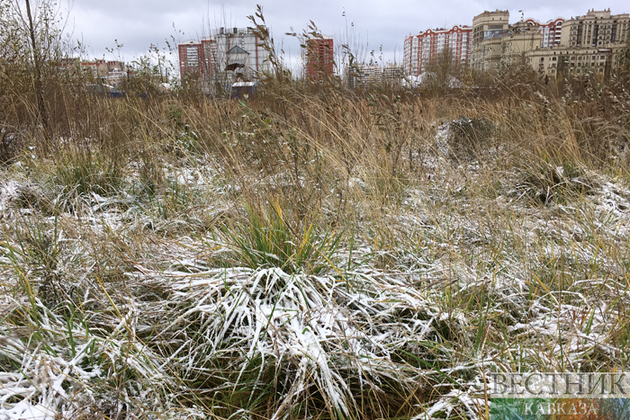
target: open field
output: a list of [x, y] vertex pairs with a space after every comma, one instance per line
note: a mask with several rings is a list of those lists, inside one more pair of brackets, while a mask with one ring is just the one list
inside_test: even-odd
[[630, 340], [630, 177], [630, 96], [627, 82], [580, 79], [558, 84], [522, 75], [507, 75], [479, 88], [417, 92], [378, 88], [353, 93], [331, 83], [317, 88], [268, 81], [254, 101], [211, 100], [189, 91], [171, 96], [104, 98], [70, 86], [47, 93], [51, 137], [38, 124], [32, 98], [7, 90], [2, 98], [2, 165], [0, 181], [0, 420], [19, 418], [205, 419], [322, 418], [488, 418], [487, 374], [491, 372], [609, 372], [627, 369]]

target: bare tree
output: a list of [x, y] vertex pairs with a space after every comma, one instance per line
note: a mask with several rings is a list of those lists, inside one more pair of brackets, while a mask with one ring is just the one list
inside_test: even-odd
[[457, 79], [462, 74], [462, 67], [461, 63], [457, 61], [448, 45], [446, 45], [434, 58], [429, 61], [423, 82], [424, 88], [441, 90], [453, 87], [458, 84]]
[[57, 60], [60, 56], [64, 20], [57, 2], [50, 0], [12, 0], [0, 2], [0, 58], [6, 71], [0, 71], [0, 78], [5, 84], [11, 86], [16, 84], [11, 81], [21, 74], [28, 75], [35, 102], [36, 116], [46, 138], [52, 137], [51, 128], [44, 93], [46, 81], [46, 73], [53, 68], [58, 68]]

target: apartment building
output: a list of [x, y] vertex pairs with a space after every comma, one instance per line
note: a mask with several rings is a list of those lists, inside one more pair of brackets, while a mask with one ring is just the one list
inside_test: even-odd
[[416, 35], [409, 35], [405, 40], [403, 54], [403, 66], [405, 73], [409, 76], [418, 76], [426, 71], [431, 62], [435, 61], [446, 48], [448, 50], [454, 62], [464, 64], [468, 63], [472, 39], [472, 28], [468, 26], [459, 26], [455, 25], [450, 29], [439, 28], [435, 29], [429, 29]]
[[187, 77], [195, 75], [206, 81], [221, 82], [233, 82], [237, 80], [248, 81], [255, 78], [265, 69], [269, 54], [258, 37], [253, 28], [219, 28], [212, 36], [198, 41], [192, 40], [178, 45], [178, 49], [180, 65], [180, 76], [183, 80]]
[[535, 49], [526, 53], [527, 62], [536, 70], [542, 74], [546, 74], [550, 76], [566, 76], [570, 74], [579, 75], [597, 75], [608, 77], [614, 65], [614, 59], [621, 52], [622, 46], [618, 45], [613, 48], [581, 48], [561, 46], [557, 47]]
[[124, 62], [116, 60], [101, 60], [87, 61], [76, 58], [65, 58], [60, 61], [60, 69], [76, 76], [80, 73], [84, 77], [91, 78], [93, 82], [104, 84], [117, 88], [126, 80], [134, 74], [132, 70], [126, 66]]
[[[218, 32], [210, 39], [210, 54], [212, 62], [216, 64], [218, 73], [222, 73], [233, 71], [247, 79], [255, 78], [265, 69], [269, 54], [258, 37], [253, 28], [250, 27], [246, 28], [220, 28]], [[229, 70], [234, 68], [237, 70]]]
[[630, 26], [630, 14], [624, 14], [612, 15], [610, 9], [600, 11], [590, 10], [585, 15], [572, 18], [563, 22], [560, 45], [534, 49], [526, 54], [528, 61], [537, 72], [551, 76], [573, 75], [600, 75], [608, 78], [624, 48]]
[[562, 26], [564, 19], [559, 17], [553, 20], [543, 23], [531, 18], [525, 20], [526, 23], [532, 26], [537, 27], [540, 29], [542, 39], [540, 47], [545, 48], [550, 47], [561, 44], [561, 32]]
[[510, 64], [518, 62], [523, 62], [525, 59], [525, 54], [530, 51], [540, 47], [542, 43], [542, 33], [539, 27], [523, 21], [520, 21], [515, 24], [510, 26], [507, 36], [501, 38], [501, 55], [500, 62], [506, 64]]
[[388, 64], [384, 66], [379, 65], [361, 64], [357, 64], [351, 68], [347, 68], [345, 72], [346, 77], [346, 81], [349, 87], [354, 88], [364, 88], [373, 83], [386, 83], [397, 84], [401, 83], [405, 75], [403, 66], [392, 64]]
[[61, 60], [60, 67], [69, 71], [75, 71], [79, 69], [83, 72], [89, 72], [96, 78], [106, 77], [114, 73], [124, 73], [126, 70], [126, 66], [124, 62], [115, 60], [102, 60], [86, 61], [73, 58], [66, 58]]
[[561, 39], [561, 44], [569, 47], [600, 48], [606, 48], [625, 42], [630, 26], [630, 14], [624, 14], [612, 15], [610, 9], [601, 11], [589, 10], [586, 15], [571, 18], [563, 23]]
[[472, 40], [470, 60], [471, 69], [479, 71], [488, 71], [495, 70], [501, 61], [503, 48], [502, 45], [502, 39], [508, 35], [509, 27], [509, 10], [497, 10], [493, 11], [485, 11], [473, 18], [472, 33]]
[[334, 47], [333, 38], [328, 36], [323, 36], [320, 38], [311, 38], [306, 41], [306, 76], [307, 80], [314, 82], [322, 80], [334, 73], [334, 59], [333, 55], [334, 51]]
[[206, 60], [202, 43], [194, 40], [190, 40], [186, 42], [178, 44], [178, 50], [180, 74], [182, 81], [188, 78], [194, 78], [198, 77], [203, 78], [212, 71], [210, 63]]
[[450, 30], [430, 30], [406, 38], [404, 49], [404, 67], [406, 75], [415, 76], [426, 70], [426, 63], [436, 56], [452, 38], [446, 37], [458, 31], [468, 35], [467, 39], [461, 38], [461, 49], [450, 48], [458, 53], [458, 59], [467, 62], [472, 69], [478, 71], [495, 71], [502, 65], [517, 62], [529, 63], [535, 70], [548, 75], [571, 74], [599, 74], [607, 76], [618, 62], [630, 33], [630, 14], [613, 15], [610, 9], [600, 11], [590, 10], [584, 15], [566, 20], [560, 17], [543, 23], [531, 18], [513, 24], [509, 23], [509, 10], [498, 10], [492, 11], [485, 11], [473, 18], [472, 27], [455, 27]]

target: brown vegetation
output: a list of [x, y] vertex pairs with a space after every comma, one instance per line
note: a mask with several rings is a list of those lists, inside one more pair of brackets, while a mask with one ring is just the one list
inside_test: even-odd
[[484, 379], [488, 370], [605, 371], [623, 370], [628, 362], [630, 191], [629, 187], [630, 95], [625, 72], [607, 81], [591, 77], [552, 81], [519, 67], [502, 69], [498, 75], [471, 75], [463, 87], [404, 90], [375, 86], [365, 91], [345, 90], [335, 78], [316, 86], [269, 75], [252, 101], [209, 98], [197, 91], [111, 98], [88, 92], [82, 79], [63, 73], [51, 62], [41, 73], [50, 136], [42, 129], [29, 66], [2, 67], [0, 78], [0, 121], [2, 138], [0, 276], [0, 394], [7, 405], [54, 406], [62, 416], [245, 418], [340, 418], [485, 417]]

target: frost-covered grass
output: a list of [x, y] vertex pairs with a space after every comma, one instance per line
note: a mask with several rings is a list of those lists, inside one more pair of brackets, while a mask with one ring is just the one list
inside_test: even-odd
[[0, 171], [0, 419], [109, 418], [366, 418], [488, 418], [488, 373], [499, 371], [623, 371], [628, 364], [630, 289], [630, 192], [627, 169], [629, 120], [623, 109], [610, 107], [604, 112], [588, 103], [539, 94], [481, 99], [462, 96], [422, 100], [377, 94], [358, 96], [330, 88], [311, 93], [296, 88], [264, 91], [258, 101], [244, 103], [198, 99], [96, 101], [91, 110], [101, 123], [92, 131], [78, 123], [56, 145], [38, 143], [37, 131], [22, 130], [25, 150]]

